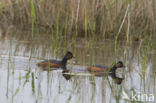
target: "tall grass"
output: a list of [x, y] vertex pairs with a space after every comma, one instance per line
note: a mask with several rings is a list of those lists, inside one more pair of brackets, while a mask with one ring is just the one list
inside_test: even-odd
[[[34, 4], [33, 0], [29, 0], [30, 9], [31, 17], [31, 27], [32, 31], [31, 29], [32, 34], [31, 32], [32, 36], [32, 40], [34, 37], [34, 25], [36, 17], [35, 11]], [[33, 51], [33, 44], [31, 44], [31, 48], [30, 59], [31, 59]]]
[[[1, 22], [7, 21], [7, 22], [15, 24], [30, 27], [29, 25], [32, 25], [32, 32], [35, 26], [35, 28], [41, 27], [45, 28], [45, 31], [50, 30], [54, 35], [58, 33], [58, 26], [62, 31], [61, 35], [75, 36], [73, 35], [77, 33], [77, 36], [84, 36], [88, 37], [91, 32], [94, 32], [94, 35], [98, 37], [107, 38], [114, 38], [115, 34], [116, 36], [120, 27], [120, 32], [119, 38], [126, 39], [127, 39], [128, 41], [130, 33], [134, 38], [146, 38], [147, 34], [151, 28], [154, 32], [155, 31], [154, 26], [156, 24], [155, 20], [156, 18], [156, 14], [155, 10], [156, 8], [156, 4], [155, 0], [130, 0], [132, 1], [126, 0], [127, 1], [119, 0], [96, 0], [92, 1], [88, 0], [67, 0], [69, 1], [61, 0], [56, 0], [58, 1], [50, 0], [1, 0], [0, 8], [0, 12]], [[128, 18], [126, 18], [122, 25], [123, 25], [121, 29], [120, 26], [119, 26], [122, 22], [125, 14], [126, 8], [127, 10], [128, 6], [129, 4]], [[93, 30], [92, 25], [94, 25], [95, 29], [96, 30]], [[59, 20], [58, 17], [58, 12], [59, 14]], [[76, 33], [74, 32], [77, 31]]]

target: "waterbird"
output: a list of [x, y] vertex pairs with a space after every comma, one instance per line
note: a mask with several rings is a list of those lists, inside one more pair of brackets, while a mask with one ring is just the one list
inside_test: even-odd
[[111, 73], [115, 73], [117, 68], [125, 67], [124, 66], [122, 61], [120, 61], [115, 64], [110, 68], [106, 66], [102, 65], [88, 66], [87, 69], [88, 71], [93, 73], [95, 76], [102, 76], [106, 74], [106, 73], [111, 74]]
[[120, 78], [116, 76], [116, 72], [117, 68], [119, 68], [126, 67], [124, 66], [122, 61], [120, 61], [115, 64], [110, 68], [106, 66], [102, 65], [89, 66], [88, 65], [87, 70], [92, 73], [96, 76], [105, 76], [106, 74], [110, 75], [115, 82], [115, 83], [120, 84], [122, 83], [123, 78]]
[[66, 68], [67, 61], [73, 58], [73, 56], [72, 52], [68, 51], [65, 55], [62, 60], [55, 60], [51, 59], [49, 60], [45, 60], [41, 62], [37, 63], [37, 67], [38, 66], [43, 68], [43, 70], [48, 70], [50, 68], [61, 68], [65, 70]]

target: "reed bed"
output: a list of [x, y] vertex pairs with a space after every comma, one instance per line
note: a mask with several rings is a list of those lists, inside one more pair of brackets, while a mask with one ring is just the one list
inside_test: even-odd
[[147, 38], [149, 33], [155, 34], [156, 14], [156, 1], [154, 0], [96, 0], [91, 1], [89, 0], [56, 0], [58, 1], [52, 0], [0, 0], [0, 11], [1, 23], [5, 24], [1, 26], [2, 34], [8, 32], [8, 29], [12, 23], [16, 27], [18, 24], [18, 29], [24, 28], [29, 28], [29, 30], [33, 32], [31, 34], [30, 32], [31, 38], [41, 36], [45, 34], [39, 35], [41, 34], [34, 32], [40, 30], [41, 30], [45, 33], [45, 30], [48, 38], [52, 35], [56, 36], [56, 40], [57, 38], [62, 36], [79, 37], [104, 38], [115, 38], [117, 37], [121, 39], [125, 39], [130, 40], [131, 36], [135, 40], [142, 38]]

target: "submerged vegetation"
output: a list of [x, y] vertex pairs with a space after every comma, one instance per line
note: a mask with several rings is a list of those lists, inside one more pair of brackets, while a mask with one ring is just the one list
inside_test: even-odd
[[[58, 39], [62, 36], [79, 37], [100, 38], [99, 37], [104, 39], [117, 37], [121, 39], [130, 40], [132, 39], [137, 40], [144, 38], [148, 38], [150, 33], [155, 34], [156, 22], [156, 1], [154, 0], [96, 0], [92, 0], [94, 1], [88, 0], [49, 0], [0, 0], [0, 15], [1, 21], [0, 19], [1, 24], [5, 24], [0, 26], [0, 28], [4, 34], [2, 35], [8, 34], [9, 30], [13, 24], [17, 29], [23, 29], [31, 31], [31, 33], [26, 33], [32, 38], [40, 36], [45, 36], [49, 38], [52, 35], [56, 36], [56, 39]], [[37, 32], [42, 31], [42, 34]]]

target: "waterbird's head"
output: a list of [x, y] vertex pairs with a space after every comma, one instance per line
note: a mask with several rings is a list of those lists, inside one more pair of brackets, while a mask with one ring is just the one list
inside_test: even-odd
[[116, 63], [115, 66], [117, 68], [125, 67], [122, 61], [120, 61]]
[[66, 60], [67, 58], [68, 60], [73, 58], [73, 56], [72, 52], [68, 51], [65, 56]]

